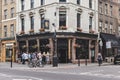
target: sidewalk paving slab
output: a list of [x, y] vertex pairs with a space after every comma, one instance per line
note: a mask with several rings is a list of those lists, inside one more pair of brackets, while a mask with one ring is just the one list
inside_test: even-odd
[[[68, 68], [73, 68], [80, 67], [89, 66], [87, 67], [92, 66], [98, 66], [98, 63], [88, 63], [86, 66], [85, 63], [80, 64], [80, 66], [78, 66], [78, 64], [69, 63], [63, 64], [58, 64], [58, 66], [57, 67], [53, 67], [52, 64], [47, 64], [43, 67], [39, 67], [33, 68], [28, 67], [28, 65], [27, 64], [23, 65], [24, 64], [13, 63], [12, 65], [12, 69], [56, 69], [65, 68], [63, 69]], [[9, 62], [0, 62], [0, 68], [11, 68], [11, 63]], [[114, 63], [104, 63], [100, 66], [106, 66], [111, 65]]]

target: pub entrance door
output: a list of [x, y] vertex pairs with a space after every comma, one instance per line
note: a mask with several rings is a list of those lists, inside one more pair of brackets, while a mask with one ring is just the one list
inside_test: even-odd
[[58, 43], [57, 46], [57, 51], [58, 55], [59, 63], [67, 63], [68, 61], [68, 40], [66, 39], [58, 39], [57, 42]]

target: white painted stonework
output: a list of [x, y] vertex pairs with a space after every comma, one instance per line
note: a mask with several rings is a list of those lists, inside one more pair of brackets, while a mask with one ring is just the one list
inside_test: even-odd
[[[77, 5], [76, 2], [78, 0], [65, 0], [68, 2], [64, 3], [59, 3], [59, 0], [45, 0], [45, 5], [43, 6], [40, 5], [40, 0], [33, 0], [35, 1], [34, 4], [34, 8], [32, 9], [30, 9], [30, 0], [25, 0], [25, 7], [24, 11], [21, 11], [21, 3], [20, 1], [22, 0], [16, 0], [17, 4], [16, 7], [17, 5], [17, 24], [16, 33], [19, 34], [21, 30], [21, 20], [20, 15], [22, 14], [26, 15], [24, 16], [25, 22], [25, 33], [29, 33], [30, 27], [30, 20], [29, 13], [32, 12], [34, 13], [34, 32], [38, 33], [41, 26], [40, 25], [40, 16], [39, 11], [40, 9], [44, 9], [45, 11], [45, 19], [49, 20], [50, 23], [49, 30], [46, 30], [51, 32], [55, 31], [54, 30], [52, 23], [55, 23], [57, 32], [73, 32], [77, 31], [77, 9], [80, 8], [82, 10], [81, 15], [81, 24], [82, 32], [85, 33], [89, 33], [89, 17], [91, 12], [93, 13], [92, 30], [94, 30], [96, 34], [98, 31], [98, 9], [97, 11], [98, 7], [98, 0], [92, 0], [93, 2], [92, 9], [89, 8], [89, 0], [81, 0], [81, 1], [80, 5]], [[66, 10], [67, 12], [67, 20], [66, 24], [67, 26], [67, 30], [59, 30], [59, 9], [62, 5], [63, 6], [67, 8]], [[56, 13], [56, 16], [53, 14]]]

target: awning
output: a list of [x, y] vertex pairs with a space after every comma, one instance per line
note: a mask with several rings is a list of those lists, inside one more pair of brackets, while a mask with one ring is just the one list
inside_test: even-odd
[[111, 42], [111, 46], [114, 47], [120, 47], [120, 43], [116, 36], [112, 34], [102, 33], [100, 33], [100, 38], [101, 36], [102, 40], [106, 42], [109, 41]]

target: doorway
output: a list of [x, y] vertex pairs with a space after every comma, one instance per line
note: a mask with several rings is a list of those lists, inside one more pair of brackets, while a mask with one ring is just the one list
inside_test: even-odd
[[59, 63], [67, 63], [68, 61], [68, 40], [66, 39], [58, 39], [57, 42], [58, 43], [57, 46], [57, 51], [58, 55]]

